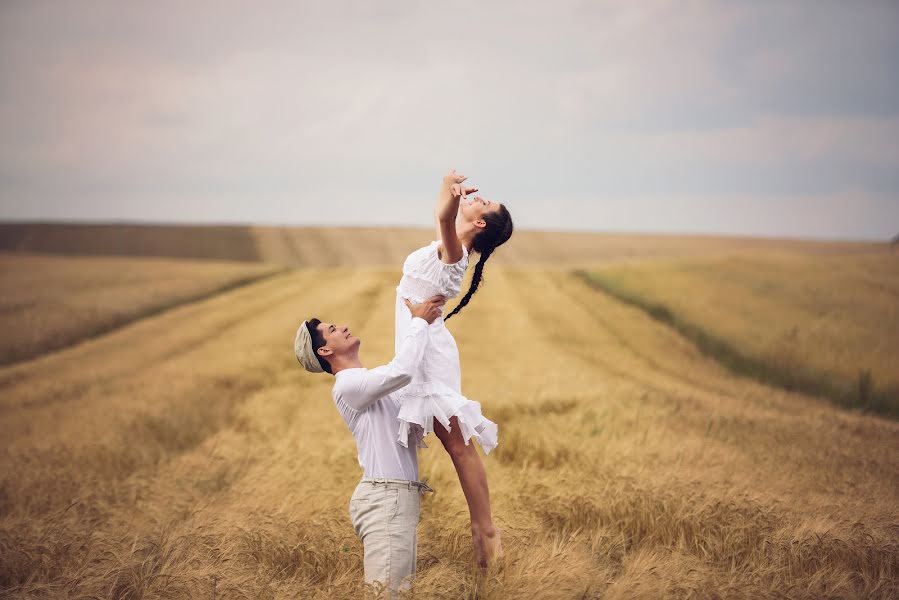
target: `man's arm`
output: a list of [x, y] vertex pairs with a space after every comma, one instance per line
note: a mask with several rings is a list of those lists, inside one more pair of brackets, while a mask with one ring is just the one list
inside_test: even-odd
[[410, 383], [414, 372], [421, 360], [428, 340], [428, 326], [439, 316], [444, 300], [440, 297], [434, 297], [419, 305], [412, 305], [407, 299], [406, 303], [413, 315], [412, 322], [396, 356], [386, 365], [365, 371], [361, 376], [354, 377], [348, 390], [341, 390], [340, 397], [347, 405], [358, 411], [363, 411], [384, 396], [402, 388]]

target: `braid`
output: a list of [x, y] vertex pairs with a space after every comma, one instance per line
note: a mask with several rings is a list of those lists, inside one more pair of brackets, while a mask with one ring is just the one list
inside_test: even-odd
[[481, 283], [485, 264], [495, 249], [507, 241], [512, 235], [513, 225], [510, 213], [503, 204], [499, 210], [485, 215], [486, 227], [473, 238], [473, 250], [480, 254], [479, 260], [475, 267], [469, 290], [450, 314], [445, 317], [444, 322], [461, 311], [469, 302]]
[[475, 267], [471, 283], [468, 291], [451, 313], [444, 318], [444, 322], [449, 319], [467, 305], [479, 286], [482, 279], [484, 265], [492, 253], [493, 249], [481, 254], [478, 262]]

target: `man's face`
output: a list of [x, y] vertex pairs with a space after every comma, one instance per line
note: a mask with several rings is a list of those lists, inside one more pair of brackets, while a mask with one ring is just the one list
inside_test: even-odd
[[334, 355], [344, 355], [356, 351], [361, 343], [360, 339], [351, 334], [347, 326], [321, 322], [317, 328], [323, 337], [326, 343], [323, 347], [319, 348], [318, 353], [326, 359]]

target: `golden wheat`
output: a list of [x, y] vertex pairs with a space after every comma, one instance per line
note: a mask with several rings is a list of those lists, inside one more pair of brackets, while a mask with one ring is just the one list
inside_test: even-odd
[[886, 250], [852, 255], [814, 256], [792, 254], [666, 261], [604, 267], [594, 271], [606, 288], [647, 306], [651, 310], [671, 313], [663, 316], [682, 328], [695, 329], [723, 342], [731, 351], [747, 358], [759, 371], [774, 370], [784, 384], [850, 399], [883, 396], [887, 406], [880, 407], [899, 416], [899, 255]]
[[[421, 454], [422, 473], [438, 491], [423, 502], [416, 598], [662, 598], [892, 598], [899, 589], [899, 423], [839, 410], [827, 403], [732, 376], [672, 330], [559, 270], [493, 268], [471, 306], [451, 323], [462, 351], [464, 391], [501, 424], [501, 446], [487, 458], [495, 515], [503, 530], [508, 557], [502, 567], [479, 576], [473, 569], [466, 506], [451, 463], [435, 439]], [[347, 515], [349, 496], [360, 474], [351, 438], [330, 400], [330, 376], [305, 374], [295, 363], [291, 343], [298, 320], [312, 315], [347, 324], [363, 339], [363, 358], [371, 367], [390, 359], [393, 347], [392, 314], [397, 271], [340, 268], [285, 274], [142, 320], [67, 350], [0, 370], [0, 468], [0, 594], [15, 597], [182, 598], [354, 598], [375, 593], [362, 587], [361, 549]]]
[[0, 345], [0, 365], [32, 357], [68, 346], [81, 340], [111, 330], [135, 319], [155, 313], [180, 303], [204, 297], [232, 287], [250, 282], [276, 271], [276, 267], [251, 263], [93, 257], [23, 255], [0, 253], [0, 281], [4, 290], [0, 298], [0, 327], [4, 332]]

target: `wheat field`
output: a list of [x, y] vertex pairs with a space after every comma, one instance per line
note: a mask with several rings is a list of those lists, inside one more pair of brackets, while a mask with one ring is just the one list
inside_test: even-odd
[[849, 406], [868, 405], [892, 416], [899, 416], [899, 255], [886, 247], [852, 255], [811, 256], [798, 254], [738, 255], [722, 258], [695, 258], [608, 265], [592, 271], [588, 276], [612, 294], [641, 305], [686, 331], [701, 330], [701, 334], [746, 357], [744, 361], [754, 363], [746, 373], [760, 372], [774, 382], [826, 395]]
[[[435, 439], [420, 453], [422, 474], [438, 492], [424, 499], [413, 597], [446, 599], [703, 598], [894, 598], [899, 589], [899, 422], [840, 409], [825, 400], [781, 390], [730, 373], [673, 330], [642, 312], [592, 288], [567, 268], [492, 266], [472, 304], [450, 323], [462, 352], [463, 388], [500, 426], [500, 447], [486, 459], [496, 519], [505, 536], [506, 561], [483, 575], [474, 570], [465, 503], [450, 460]], [[61, 351], [0, 368], [0, 596], [19, 598], [353, 598], [373, 594], [362, 586], [361, 547], [349, 524], [348, 499], [360, 475], [353, 442], [330, 399], [331, 377], [304, 373], [291, 353], [298, 321], [310, 316], [349, 325], [363, 341], [362, 358], [370, 367], [388, 361], [392, 354], [395, 269], [337, 267], [287, 272], [156, 313]]]
[[282, 269], [273, 265], [220, 261], [196, 261], [143, 258], [139, 259], [115, 257], [58, 256], [0, 253], [0, 277], [4, 290], [0, 297], [0, 330], [5, 331], [0, 343], [0, 364], [6, 364], [63, 348], [181, 303], [209, 296], [260, 279]]
[[[273, 263], [300, 268], [319, 268], [339, 266], [399, 266], [411, 250], [426, 244], [435, 238], [434, 228], [366, 227], [201, 226], [169, 225], [33, 223], [0, 223], [0, 252], [163, 257]], [[594, 265], [600, 262], [630, 259], [699, 257], [744, 254], [797, 253], [808, 256], [850, 255], [870, 252], [874, 246], [871, 242], [797, 240], [701, 235], [627, 234], [516, 230], [515, 236], [491, 260], [497, 264], [520, 265]]]

